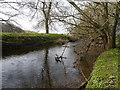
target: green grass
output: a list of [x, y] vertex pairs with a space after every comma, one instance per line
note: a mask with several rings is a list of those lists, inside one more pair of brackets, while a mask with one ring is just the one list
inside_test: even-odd
[[0, 37], [1, 35], [3, 39], [13, 38], [11, 37], [15, 38], [22, 37], [36, 37], [45, 38], [54, 39], [55, 40], [60, 38], [65, 39], [68, 37], [72, 37], [68, 35], [56, 34], [46, 34], [32, 33], [18, 33], [20, 34], [16, 33], [14, 34], [12, 33], [0, 33]]
[[42, 43], [40, 44], [44, 44], [48, 42], [49, 44], [49, 42], [53, 42], [53, 44], [56, 40], [61, 39], [67, 39], [67, 37], [71, 37], [72, 36], [57, 34], [46, 34], [32, 33], [22, 33], [18, 34], [17, 32], [17, 34], [7, 33], [4, 33], [0, 34], [2, 36], [2, 40], [6, 42], [15, 43], [21, 43], [32, 42], [30, 41], [35, 42], [37, 41]]
[[0, 33], [0, 36], [4, 36], [15, 37], [20, 37], [25, 36], [23, 37], [34, 36], [49, 36], [52, 37], [50, 36], [55, 37], [71, 37], [68, 35], [56, 34], [46, 34], [34, 33]]
[[[91, 77], [90, 82], [89, 80], [87, 87], [85, 88], [118, 88], [118, 57], [119, 55], [118, 50], [119, 50], [117, 47], [116, 49], [112, 49], [101, 54], [98, 58], [95, 64], [93, 72], [91, 73]], [[119, 65], [120, 67], [120, 62]], [[119, 83], [120, 85], [120, 82]]]
[[68, 37], [72, 37], [73, 36], [58, 34], [46, 34], [32, 33], [14, 33], [16, 34], [10, 33], [0, 33], [0, 36], [2, 36], [2, 40], [3, 48], [16, 47], [32, 46], [49, 45], [54, 44], [55, 44], [58, 39], [67, 40]]

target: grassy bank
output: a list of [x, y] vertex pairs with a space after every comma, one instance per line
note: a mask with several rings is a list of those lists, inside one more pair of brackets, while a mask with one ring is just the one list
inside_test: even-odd
[[[118, 50], [119, 50], [117, 47], [116, 49], [112, 49], [101, 54], [98, 58], [95, 64], [93, 72], [91, 74], [92, 78], [91, 76], [90, 82], [89, 80], [87, 87], [85, 88], [118, 88], [118, 63], [119, 65], [118, 60], [118, 54], [119, 56]], [[120, 86], [120, 83], [119, 84]]]
[[4, 33], [0, 34], [1, 37], [2, 35], [2, 39], [3, 49], [8, 49], [12, 48], [10, 49], [17, 48], [25, 47], [36, 46], [42, 46], [56, 44], [56, 43], [58, 39], [67, 40], [69, 38], [71, 38], [71, 36], [59, 34], [46, 34], [32, 33], [23, 33], [15, 34], [7, 33]]

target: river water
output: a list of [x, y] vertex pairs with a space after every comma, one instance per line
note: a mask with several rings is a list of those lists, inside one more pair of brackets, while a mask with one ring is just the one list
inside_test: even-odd
[[63, 62], [56, 62], [55, 59], [55, 54], [61, 55], [61, 54], [65, 47], [63, 46], [57, 46], [49, 48], [47, 47], [43, 49], [30, 51], [26, 53], [24, 53], [24, 52], [18, 55], [11, 54], [11, 55], [3, 57], [1, 62], [0, 63], [2, 63], [2, 87], [5, 88], [76, 88], [80, 87], [81, 84], [83, 80], [83, 77], [80, 71], [80, 68], [74, 67], [74, 63], [76, 60], [76, 56], [74, 52], [73, 47], [78, 43], [68, 43], [67, 47], [63, 56], [68, 58], [64, 59], [63, 58]]

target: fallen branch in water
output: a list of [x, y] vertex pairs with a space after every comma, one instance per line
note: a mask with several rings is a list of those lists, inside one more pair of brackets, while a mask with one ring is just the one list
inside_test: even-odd
[[63, 56], [64, 53], [67, 47], [67, 44], [69, 43], [66, 43], [65, 47], [61, 55], [59, 57], [56, 53], [55, 59], [57, 62], [61, 62], [62, 61], [63, 62], [62, 58], [63, 60], [63, 58], [66, 59], [68, 57], [63, 57]]
[[86, 81], [81, 84], [79, 89], [85, 89], [85, 88], [88, 83], [90, 79], [90, 76], [87, 80], [86, 78]]

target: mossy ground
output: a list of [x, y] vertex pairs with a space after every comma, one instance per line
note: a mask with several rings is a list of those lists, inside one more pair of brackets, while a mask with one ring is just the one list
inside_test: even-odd
[[120, 73], [118, 75], [118, 66], [120, 66], [120, 64], [118, 60], [120, 60], [119, 58], [119, 54], [118, 52], [120, 49], [116, 48], [117, 49], [112, 49], [101, 54], [98, 58], [95, 64], [93, 72], [92, 71], [91, 76], [92, 76], [86, 88], [118, 88], [118, 86], [120, 83], [120, 81], [118, 84], [118, 76]]

